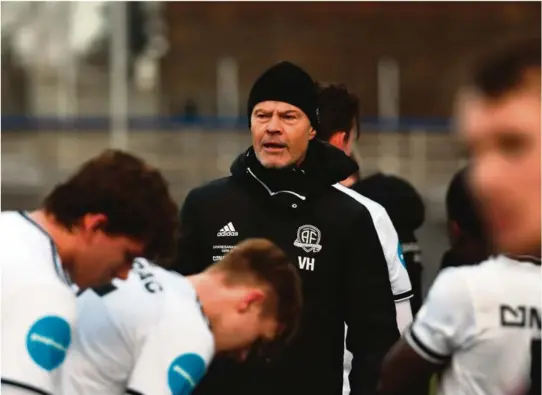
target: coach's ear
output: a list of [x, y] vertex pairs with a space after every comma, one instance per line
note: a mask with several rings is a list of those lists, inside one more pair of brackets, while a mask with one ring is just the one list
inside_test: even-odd
[[265, 298], [265, 294], [264, 294], [263, 290], [257, 289], [251, 289], [244, 294], [242, 298], [238, 304], [238, 311], [242, 313], [249, 311], [253, 307], [257, 306], [262, 305]]

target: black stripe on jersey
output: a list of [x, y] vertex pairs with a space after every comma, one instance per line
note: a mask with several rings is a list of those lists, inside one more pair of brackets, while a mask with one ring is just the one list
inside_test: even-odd
[[396, 302], [408, 299], [412, 297], [413, 297], [413, 292], [414, 291], [410, 290], [396, 295], [394, 295], [394, 301]]
[[53, 394], [40, 389], [27, 384], [26, 384], [16, 381], [2, 378], [1, 381], [2, 384], [10, 385], [16, 387], [24, 389], [40, 395], [53, 395]]
[[51, 250], [53, 263], [58, 276], [62, 279], [63, 282], [70, 286], [73, 284], [69, 276], [59, 263], [57, 259], [58, 252], [55, 244], [53, 240], [47, 231], [24, 211], [17, 211], [21, 216], [33, 225], [41, 232], [46, 236], [50, 243]]
[[128, 388], [127, 390], [126, 388], [125, 394], [134, 395], [144, 395], [144, 394], [138, 391]]
[[410, 336], [414, 343], [426, 354], [430, 357], [434, 359], [443, 363], [449, 360], [450, 356], [441, 354], [436, 352], [432, 350], [423, 343], [421, 341], [415, 334], [412, 330], [411, 328], [409, 331], [410, 332]]
[[98, 296], [103, 297], [116, 290], [117, 288], [116, 286], [111, 283], [103, 285], [91, 289], [98, 295]]
[[509, 254], [505, 256], [509, 257], [508, 258], [522, 262], [529, 262], [539, 266], [541, 265], [541, 259], [538, 257], [527, 255], [515, 255]]

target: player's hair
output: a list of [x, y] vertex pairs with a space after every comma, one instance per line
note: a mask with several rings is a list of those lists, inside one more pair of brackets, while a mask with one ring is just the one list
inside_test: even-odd
[[541, 55], [541, 41], [540, 37], [533, 37], [512, 43], [486, 55], [475, 64], [471, 75], [467, 85], [475, 89], [490, 98], [498, 98], [522, 86], [531, 79], [533, 75], [537, 77], [534, 81], [539, 87], [540, 83]]
[[350, 136], [351, 128], [356, 124], [358, 125], [356, 138], [359, 137], [359, 120], [360, 116], [359, 109], [359, 100], [356, 95], [348, 91], [345, 85], [341, 84], [334, 85], [333, 84], [326, 86], [320, 86], [319, 90], [318, 99], [319, 123], [316, 136], [320, 140], [328, 142], [336, 132], [345, 132], [346, 141]]
[[485, 243], [486, 239], [481, 218], [477, 209], [475, 199], [468, 185], [467, 178], [468, 168], [461, 168], [453, 177], [449, 185], [446, 195], [445, 201], [448, 220], [457, 223], [462, 235], [476, 241]]
[[170, 194], [167, 182], [159, 171], [145, 163], [142, 159], [128, 153], [117, 150], [107, 150], [86, 162], [66, 181], [56, 186], [44, 199], [43, 206], [46, 212], [52, 214], [59, 223], [70, 230], [77, 225], [86, 214], [99, 213], [108, 217], [103, 231], [109, 234], [127, 236], [145, 244], [144, 257], [161, 262], [172, 257], [175, 252], [178, 228], [178, 208]]
[[272, 297], [267, 300], [264, 306], [264, 313], [276, 315], [278, 321], [284, 328], [275, 345], [281, 346], [291, 341], [298, 329], [302, 306], [302, 285], [297, 269], [292, 265], [290, 260], [280, 248], [270, 241], [265, 239], [247, 239], [236, 246], [219, 262], [210, 267], [209, 271], [221, 271], [225, 274], [225, 281], [229, 285], [251, 282], [264, 285], [270, 288]]

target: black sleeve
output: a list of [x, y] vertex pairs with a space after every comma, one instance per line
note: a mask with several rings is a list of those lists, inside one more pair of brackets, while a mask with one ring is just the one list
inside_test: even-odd
[[413, 296], [411, 302], [412, 313], [414, 317], [421, 307], [423, 301], [422, 294], [422, 285], [423, 267], [421, 261], [421, 251], [418, 243], [415, 239], [413, 242], [404, 243], [402, 239], [403, 254], [405, 261], [407, 270], [411, 283]]
[[201, 235], [198, 226], [198, 215], [197, 198], [192, 190], [187, 196], [180, 211], [180, 227], [177, 259], [175, 264], [172, 269], [185, 276], [198, 273], [205, 268], [202, 265], [201, 243], [200, 240]]
[[389, 278], [388, 267], [382, 246], [369, 213], [356, 221], [348, 237], [347, 254], [346, 293], [346, 322], [348, 329], [346, 342], [347, 348], [353, 354], [352, 367], [349, 378], [351, 390], [351, 395], [375, 395], [382, 361], [387, 352], [400, 336], [397, 326], [395, 305]]

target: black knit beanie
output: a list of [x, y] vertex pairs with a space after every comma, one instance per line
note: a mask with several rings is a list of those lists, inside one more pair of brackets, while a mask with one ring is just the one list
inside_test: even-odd
[[279, 101], [287, 103], [297, 107], [303, 111], [309, 119], [312, 126], [316, 129], [318, 124], [317, 94], [316, 85], [308, 73], [298, 66], [286, 61], [284, 61], [273, 66], [262, 74], [254, 84], [250, 92], [247, 107], [248, 112], [249, 126], [253, 109], [258, 103], [265, 101]]

